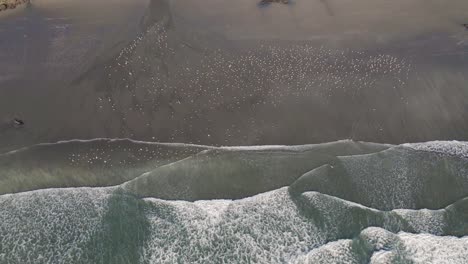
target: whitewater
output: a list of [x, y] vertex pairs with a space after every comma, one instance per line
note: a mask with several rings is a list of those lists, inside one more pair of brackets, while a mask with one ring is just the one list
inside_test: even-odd
[[395, 145], [368, 143], [345, 140], [321, 144], [294, 146], [215, 147], [198, 145], [145, 142], [126, 139], [67, 140], [50, 144], [39, 144], [0, 155], [0, 263], [465, 263], [468, 258], [468, 177], [467, 142], [441, 141]]

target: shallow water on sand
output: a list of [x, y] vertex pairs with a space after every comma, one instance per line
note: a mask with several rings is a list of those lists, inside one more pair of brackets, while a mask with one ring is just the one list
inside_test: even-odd
[[[254, 1], [207, 1], [201, 7], [197, 1], [126, 1], [122, 0], [90, 1], [56, 1], [36, 0], [26, 8], [0, 13], [0, 70], [0, 149], [6, 150], [31, 144], [72, 138], [127, 137], [135, 139], [219, 145], [296, 144], [321, 142], [347, 138], [377, 142], [397, 143], [445, 139], [466, 139], [468, 96], [466, 85], [468, 33], [462, 25], [468, 18], [468, 4], [464, 1], [397, 1], [294, 1], [287, 5], [275, 4], [260, 6]], [[10, 123], [15, 116], [25, 120], [26, 125], [19, 130]]]

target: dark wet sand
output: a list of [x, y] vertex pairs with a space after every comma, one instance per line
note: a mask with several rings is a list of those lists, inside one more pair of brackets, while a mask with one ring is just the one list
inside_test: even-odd
[[[445, 3], [417, 0], [390, 2], [381, 0], [375, 1], [312, 1], [298, 0], [288, 5], [274, 4], [260, 8], [255, 1], [208, 1], [201, 7], [197, 1], [177, 0], [169, 4], [163, 0], [141, 1], [128, 0], [80, 1], [36, 0], [30, 6], [0, 14], [0, 150], [4, 151], [31, 144], [76, 138], [125, 137], [141, 140], [222, 145], [289, 144], [315, 143], [347, 138], [374, 142], [397, 143], [445, 139], [468, 140], [468, 33], [462, 24], [468, 22], [468, 2], [455, 0]], [[14, 127], [11, 122], [16, 117], [26, 121], [23, 128]]]

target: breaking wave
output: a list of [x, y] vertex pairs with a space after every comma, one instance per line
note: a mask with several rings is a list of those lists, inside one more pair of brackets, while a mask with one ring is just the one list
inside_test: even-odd
[[347, 140], [315, 145], [291, 146], [216, 147], [182, 144], [153, 143], [128, 140], [97, 139], [86, 141], [73, 140], [49, 144], [41, 144], [0, 155], [0, 263], [464, 263], [468, 256], [468, 177], [467, 144], [463, 142], [431, 142], [414, 144], [392, 145], [357, 142]]

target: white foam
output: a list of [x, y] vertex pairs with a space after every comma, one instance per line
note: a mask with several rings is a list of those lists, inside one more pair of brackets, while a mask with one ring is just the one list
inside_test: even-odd
[[395, 209], [394, 212], [404, 218], [407, 222], [414, 230], [416, 232], [420, 233], [425, 232], [440, 235], [444, 233], [445, 223], [445, 209], [435, 210], [422, 209], [420, 210], [398, 209]]
[[149, 214], [152, 232], [151, 241], [145, 249], [147, 259], [152, 263], [173, 263], [178, 261], [185, 263], [219, 263], [223, 261], [228, 262], [236, 260], [244, 262], [261, 263], [286, 263], [324, 243], [324, 239], [309, 220], [301, 216], [289, 196], [286, 188], [257, 195], [253, 197], [232, 201], [199, 201], [194, 203], [179, 201], [166, 201], [155, 199], [145, 199], [157, 207], [176, 214], [177, 221], [169, 222], [159, 214]]
[[402, 145], [402, 146], [411, 148], [416, 150], [432, 152], [447, 154], [456, 156], [468, 159], [468, 142], [464, 141], [430, 141], [432, 142], [414, 143], [407, 143]]
[[390, 251], [384, 250], [379, 250], [372, 255], [370, 260], [370, 264], [385, 264], [394, 263], [395, 253]]
[[[216, 149], [236, 151], [255, 151], [276, 150], [280, 150], [299, 151], [306, 150], [312, 147], [317, 146], [324, 146], [332, 144], [339, 143], [356, 142], [351, 139], [345, 139], [336, 141], [313, 144], [295, 145], [264, 145], [242, 146], [214, 146], [195, 144], [187, 143], [165, 142], [159, 142], [135, 140], [130, 138], [94, 138], [92, 139], [76, 139], [62, 140], [55, 142], [41, 143], [9, 151], [5, 153], [0, 153], [0, 155], [8, 155], [28, 150], [35, 147], [53, 146], [56, 145], [72, 143], [90, 143], [102, 141], [110, 143], [115, 142], [123, 141], [127, 141], [131, 142], [135, 144], [156, 145], [166, 146], [171, 147], [190, 147], [210, 149]], [[380, 144], [385, 146], [394, 146], [389, 144]], [[378, 144], [380, 143], [373, 143], [367, 142], [370, 144]]]
[[337, 263], [350, 264], [355, 263], [355, 258], [353, 254], [351, 246], [352, 240], [345, 239], [343, 240], [333, 241], [315, 249], [314, 249], [307, 254], [302, 256], [300, 256], [296, 259], [290, 262], [292, 264], [304, 264], [327, 263]]
[[403, 232], [398, 234], [404, 246], [405, 253], [412, 262], [418, 264], [430, 263], [445, 264], [466, 264], [468, 259], [468, 237], [464, 237], [460, 238], [447, 236], [443, 237], [426, 234], [412, 234]]
[[[346, 222], [350, 211], [358, 208], [385, 215], [397, 212], [404, 218], [416, 222], [431, 219], [433, 210], [395, 210], [391, 212], [384, 212], [316, 192], [308, 192], [304, 196], [309, 198], [314, 214], [318, 214], [326, 226], [320, 228], [313, 218], [305, 218], [291, 198], [286, 187], [277, 190], [238, 200], [184, 201], [168, 201], [151, 198], [144, 199], [150, 207], [145, 212], [150, 225], [150, 236], [142, 251], [142, 258], [152, 263], [217, 263], [222, 262], [263, 263], [356, 263], [363, 257], [361, 252], [355, 250], [352, 239], [328, 241], [339, 234], [341, 222]], [[80, 257], [84, 248], [96, 232], [100, 232], [109, 197], [116, 188], [74, 188], [41, 190], [0, 196], [0, 238], [7, 253], [0, 251], [0, 264], [18, 258], [16, 263], [73, 263], [73, 258]], [[417, 263], [462, 263], [468, 256], [468, 238], [440, 237], [426, 234], [392, 233], [380, 227], [369, 227], [362, 231], [358, 238], [375, 253], [369, 256], [372, 264], [391, 263], [398, 258], [409, 259]], [[439, 222], [425, 222], [421, 230], [437, 229]]]
[[51, 146], [63, 144], [74, 143], [89, 143], [103, 141], [111, 143], [114, 142], [124, 141], [128, 141], [137, 144], [157, 145], [173, 147], [194, 147], [210, 149], [216, 149], [217, 147], [210, 146], [185, 143], [173, 143], [159, 142], [143, 141], [135, 140], [128, 138], [95, 138], [91, 139], [77, 139], [63, 140], [55, 142], [45, 143], [41, 143], [21, 148], [4, 153], [0, 153], [0, 155], [8, 155], [24, 151], [36, 147]]
[[[413, 234], [402, 232], [394, 234], [381, 228], [371, 227], [362, 231], [359, 237], [364, 240], [370, 248], [367, 249], [373, 251], [370, 260], [370, 264], [409, 263], [421, 264], [425, 263], [460, 264], [466, 264], [468, 257], [468, 237], [456, 238], [458, 237], [437, 236], [426, 234]], [[306, 255], [299, 257], [293, 263], [360, 263], [366, 256], [360, 256], [363, 252], [353, 251], [353, 240], [346, 239], [331, 242], [312, 250]]]
[[194, 202], [194, 206], [195, 205], [202, 210], [216, 223], [220, 222], [222, 219], [222, 215], [227, 211], [228, 207], [232, 202], [232, 200], [202, 200]]
[[16, 194], [0, 195], [0, 202], [1, 211], [0, 216], [0, 240], [2, 244], [0, 248], [0, 263], [72, 263], [81, 257], [87, 244], [93, 236], [101, 227], [102, 219], [107, 207], [107, 199], [111, 193], [111, 188], [70, 188], [66, 189], [57, 189], [41, 190]]

